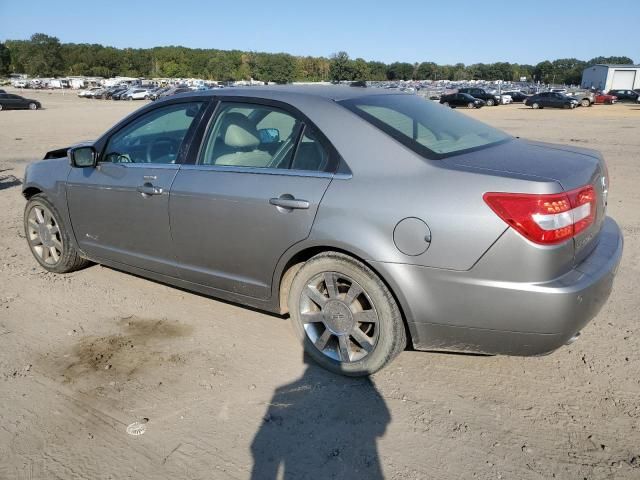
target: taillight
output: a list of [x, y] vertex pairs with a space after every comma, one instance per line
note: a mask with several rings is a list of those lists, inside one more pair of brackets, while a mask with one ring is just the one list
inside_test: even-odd
[[492, 192], [484, 194], [483, 198], [496, 214], [512, 227], [526, 238], [538, 244], [557, 244], [575, 236], [589, 227], [594, 222], [596, 213], [596, 193], [593, 186], [589, 185], [571, 191], [555, 194], [496, 193]]

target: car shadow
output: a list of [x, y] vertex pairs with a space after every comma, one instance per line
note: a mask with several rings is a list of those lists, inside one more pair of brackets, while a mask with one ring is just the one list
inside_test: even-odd
[[4, 175], [0, 173], [0, 190], [2, 190], [21, 185], [23, 182], [13, 175], [9, 174]]
[[252, 480], [292, 479], [360, 479], [375, 480], [384, 478], [377, 446], [377, 439], [383, 435], [391, 419], [391, 415], [383, 399], [370, 378], [352, 378], [336, 375], [316, 366], [305, 353], [304, 360], [307, 367], [301, 377], [276, 389], [251, 445], [253, 459]]

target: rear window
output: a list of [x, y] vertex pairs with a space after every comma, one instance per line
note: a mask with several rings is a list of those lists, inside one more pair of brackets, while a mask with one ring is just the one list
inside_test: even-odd
[[510, 136], [499, 130], [454, 111], [447, 107], [443, 107], [430, 100], [414, 95], [399, 94], [401, 95], [374, 95], [340, 101], [340, 104], [419, 154], [429, 158], [440, 158], [490, 146], [510, 140]]

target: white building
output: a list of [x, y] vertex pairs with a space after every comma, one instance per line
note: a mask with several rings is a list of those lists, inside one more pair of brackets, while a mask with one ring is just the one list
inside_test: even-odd
[[594, 88], [606, 92], [613, 89], [636, 89], [640, 88], [640, 65], [620, 65], [598, 64], [584, 69], [583, 73], [581, 86], [584, 88]]

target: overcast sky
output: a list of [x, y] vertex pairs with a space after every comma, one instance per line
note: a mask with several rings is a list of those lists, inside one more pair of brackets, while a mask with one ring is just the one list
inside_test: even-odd
[[443, 64], [505, 61], [534, 64], [542, 60], [571, 57], [587, 60], [597, 56], [628, 56], [640, 63], [640, 0], [618, 0], [612, 3], [590, 0], [567, 2], [541, 0], [529, 3], [528, 10], [516, 2], [451, 0], [358, 1], [312, 0], [283, 1], [269, 0], [228, 0], [221, 2], [202, 0], [111, 1], [98, 3], [76, 0], [34, 0], [20, 1], [0, 0], [0, 40], [25, 39], [37, 32], [57, 36], [62, 42], [97, 43], [119, 47], [145, 47], [179, 45], [190, 47], [282, 52], [298, 55], [328, 56], [343, 49], [353, 58], [362, 57], [368, 60], [417, 62], [432, 61]]

